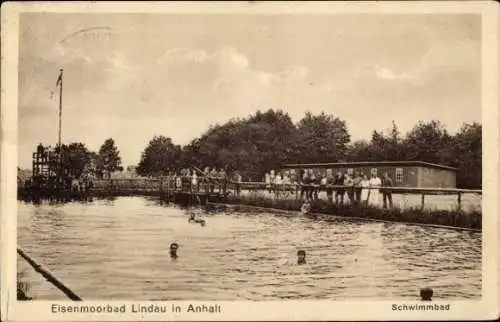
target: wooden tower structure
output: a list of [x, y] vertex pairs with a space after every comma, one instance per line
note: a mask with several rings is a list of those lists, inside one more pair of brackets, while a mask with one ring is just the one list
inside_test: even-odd
[[44, 147], [41, 143], [37, 147], [36, 152], [33, 153], [32, 167], [33, 175], [33, 179], [36, 183], [40, 184], [45, 185], [49, 183], [54, 183], [61, 182], [61, 161], [59, 152], [49, 146], [50, 147]]

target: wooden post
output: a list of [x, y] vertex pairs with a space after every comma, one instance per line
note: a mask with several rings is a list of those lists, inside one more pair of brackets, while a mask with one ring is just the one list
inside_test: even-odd
[[39, 264], [30, 257], [21, 249], [17, 247], [17, 253], [32, 266], [35, 271], [39, 273], [49, 282], [62, 292], [69, 298], [74, 301], [82, 301], [82, 299], [77, 295], [62, 282], [58, 279], [50, 272], [44, 267], [40, 264]]
[[425, 194], [426, 193], [422, 192], [421, 199], [421, 208], [422, 212], [424, 210], [425, 200]]
[[457, 203], [459, 213], [461, 210], [461, 192], [458, 192], [458, 198]]

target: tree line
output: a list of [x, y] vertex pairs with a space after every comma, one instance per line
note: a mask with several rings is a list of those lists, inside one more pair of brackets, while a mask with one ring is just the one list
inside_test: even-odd
[[[312, 163], [374, 161], [422, 161], [457, 167], [457, 186], [463, 188], [480, 188], [482, 177], [482, 126], [478, 123], [464, 124], [456, 134], [451, 135], [439, 121], [419, 122], [405, 135], [401, 134], [395, 122], [389, 132], [374, 130], [370, 140], [361, 140], [352, 142], [346, 122], [333, 115], [322, 113], [315, 115], [308, 111], [301, 120], [295, 124], [287, 113], [281, 110], [269, 110], [264, 112], [260, 111], [245, 118], [235, 118], [223, 124], [212, 125], [207, 131], [184, 146], [175, 144], [171, 138], [161, 135], [154, 137], [145, 148], [136, 169], [137, 174], [144, 176], [158, 176], [176, 172], [183, 168], [202, 167], [208, 166], [229, 171], [238, 170], [245, 180], [261, 180], [265, 173], [286, 163]], [[107, 153], [112, 157], [104, 158], [99, 156], [100, 168], [109, 171], [120, 169], [118, 150], [114, 145], [114, 141], [108, 139], [97, 155]]]
[[[62, 167], [67, 170], [75, 176], [80, 177], [85, 172], [92, 172], [99, 178], [109, 177], [112, 172], [119, 171], [123, 171], [123, 167], [121, 165], [121, 158], [117, 147], [113, 139], [109, 137], [101, 146], [98, 152], [91, 151], [82, 143], [77, 142], [66, 145], [62, 144]], [[59, 154], [59, 147], [56, 147], [55, 152]]]

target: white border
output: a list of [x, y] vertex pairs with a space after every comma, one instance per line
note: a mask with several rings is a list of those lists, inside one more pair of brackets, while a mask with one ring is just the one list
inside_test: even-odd
[[[426, 2], [267, 2], [221, 2], [121, 3], [99, 2], [52, 3], [48, 2], [28, 3], [2, 3], [2, 35], [1, 158], [0, 194], [1, 208], [1, 249], [2, 259], [1, 308], [2, 320], [15, 321], [68, 321], [171, 320], [268, 320], [409, 320], [462, 320], [493, 319], [498, 317], [500, 292], [499, 277], [499, 202], [500, 196], [498, 188], [499, 158], [499, 119], [498, 8], [496, 2], [470, 1]], [[42, 12], [65, 13], [187, 13], [289, 14], [320, 13], [344, 14], [365, 13], [415, 14], [422, 13], [476, 13], [482, 15], [482, 113], [483, 135], [483, 210], [486, 214], [483, 220], [483, 295], [481, 301], [448, 301], [442, 303], [451, 305], [451, 311], [392, 311], [391, 304], [422, 304], [422, 302], [392, 301], [308, 301], [215, 302], [223, 307], [223, 314], [176, 314], [142, 316], [138, 314], [115, 315], [111, 314], [51, 314], [50, 305], [58, 302], [16, 302], [16, 295], [16, 193], [17, 141], [17, 113], [19, 13], [24, 12]], [[130, 306], [132, 302], [92, 302], [86, 301], [81, 304], [126, 304]], [[176, 304], [185, 305], [189, 302], [177, 302]], [[175, 302], [167, 302], [168, 307]], [[133, 302], [144, 304], [149, 302]]]

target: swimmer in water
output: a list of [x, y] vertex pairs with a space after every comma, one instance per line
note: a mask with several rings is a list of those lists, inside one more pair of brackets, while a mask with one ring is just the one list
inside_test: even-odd
[[306, 200], [301, 207], [301, 212], [302, 214], [307, 215], [311, 213], [311, 205], [309, 201], [310, 200]]
[[420, 291], [421, 300], [424, 301], [432, 301], [433, 291], [431, 288], [425, 287], [426, 288], [422, 288]]
[[303, 250], [299, 250], [297, 253], [298, 258], [297, 260], [297, 264], [299, 265], [306, 264], [306, 252]]
[[201, 224], [201, 226], [205, 226], [206, 225], [206, 221], [205, 220], [200, 218], [196, 218], [196, 214], [191, 212], [189, 220], [187, 221], [191, 223], [192, 222]]
[[176, 259], [178, 258], [177, 251], [179, 247], [180, 246], [176, 243], [172, 243], [171, 245], [170, 243], [170, 256], [172, 259]]

